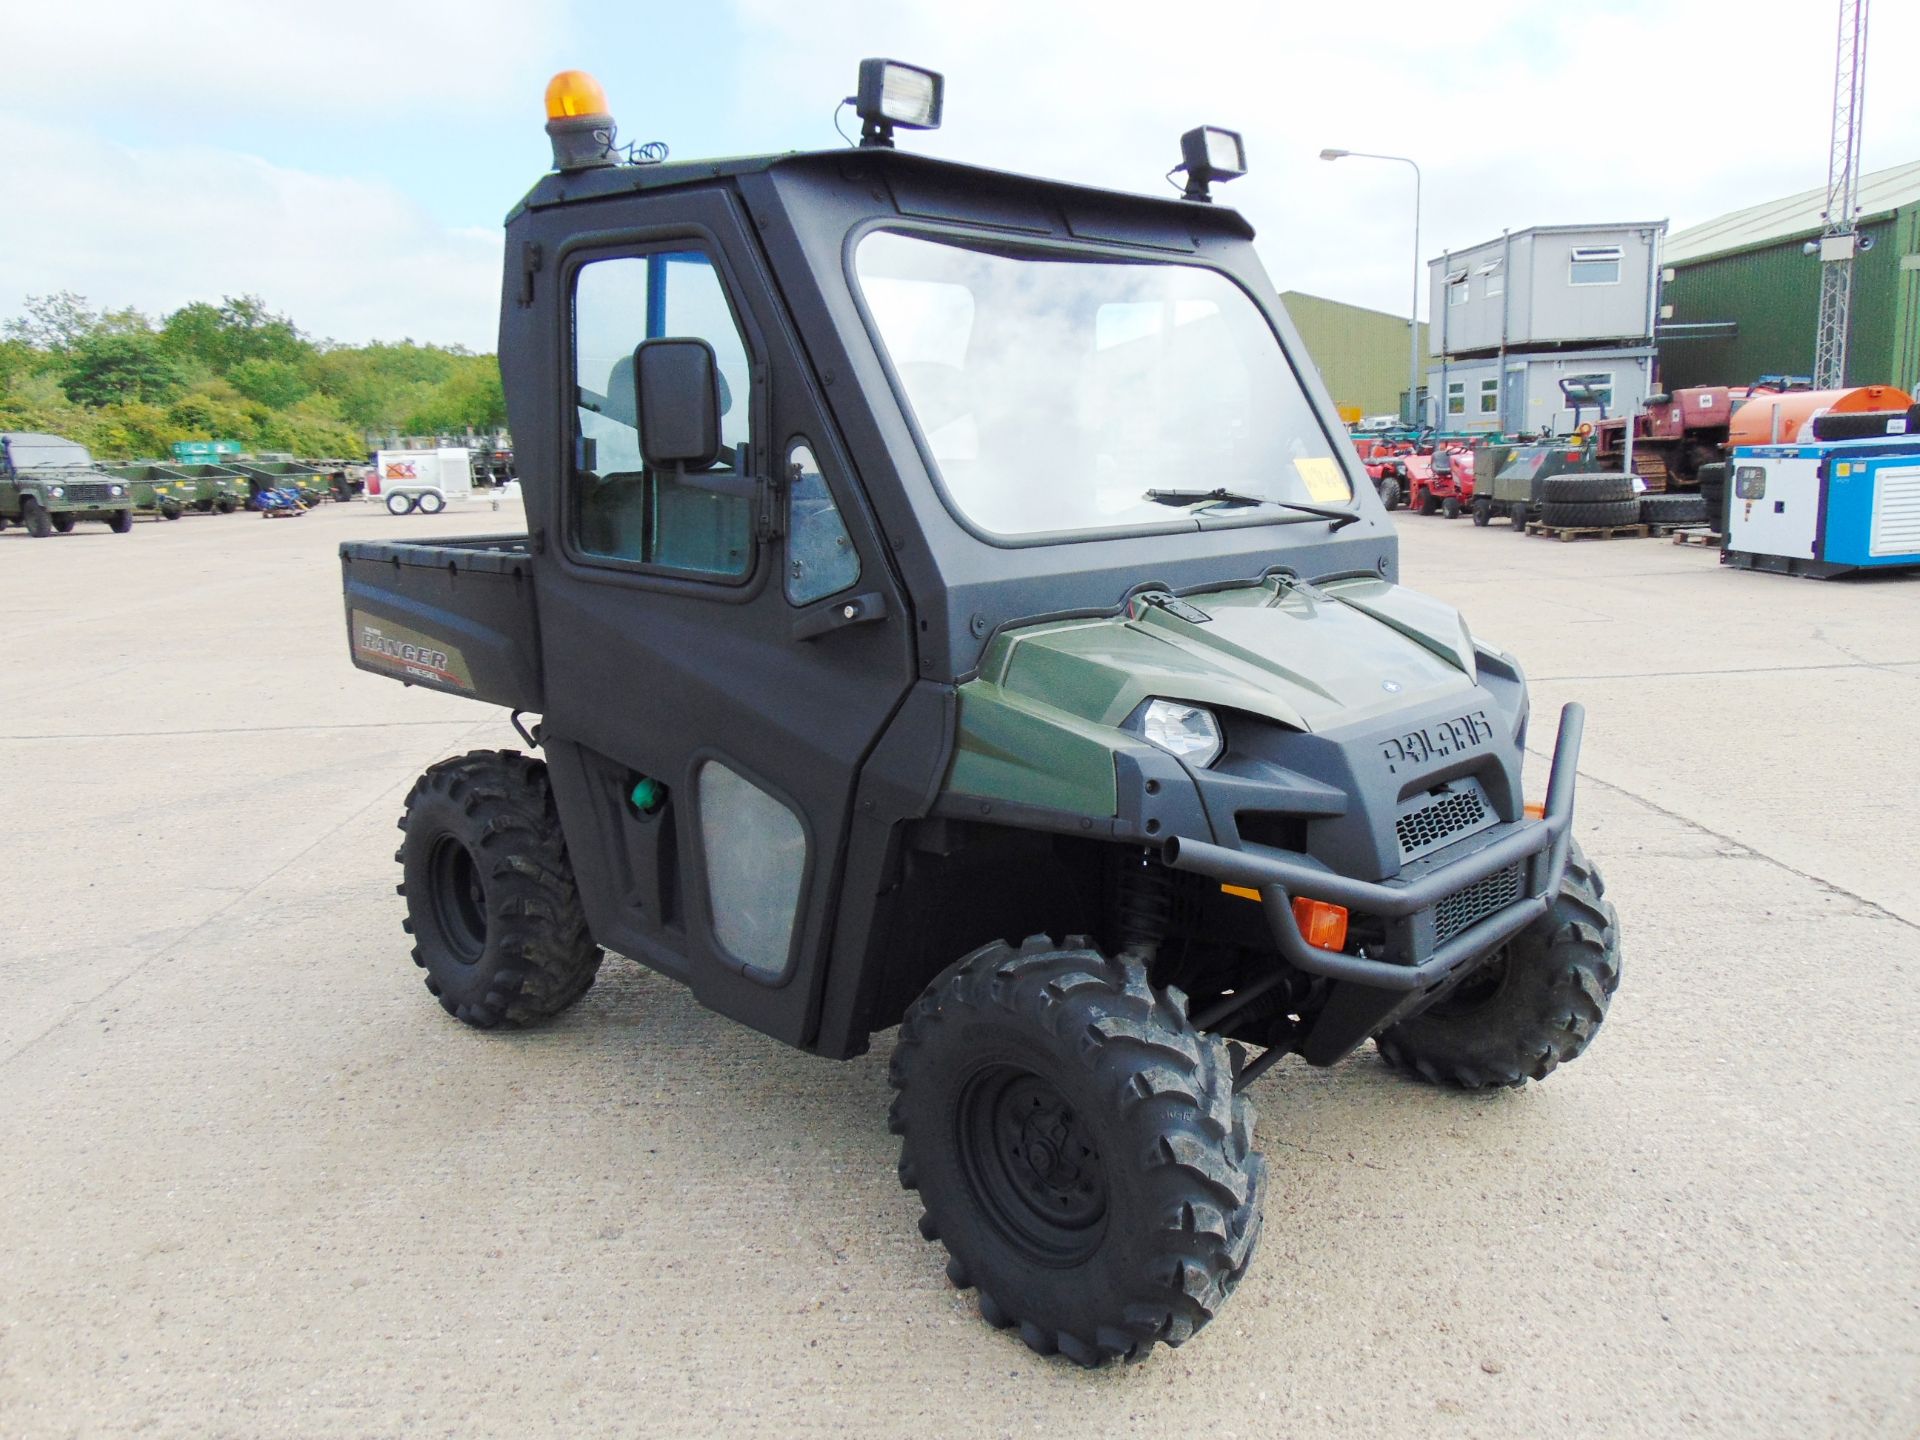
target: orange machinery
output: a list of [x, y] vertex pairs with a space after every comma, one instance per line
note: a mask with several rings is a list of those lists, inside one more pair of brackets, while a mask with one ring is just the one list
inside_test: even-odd
[[1778, 392], [1756, 391], [1734, 408], [1729, 425], [1727, 447], [1794, 442], [1805, 424], [1816, 414], [1905, 411], [1914, 400], [1906, 391], [1890, 385], [1867, 385], [1839, 389]]

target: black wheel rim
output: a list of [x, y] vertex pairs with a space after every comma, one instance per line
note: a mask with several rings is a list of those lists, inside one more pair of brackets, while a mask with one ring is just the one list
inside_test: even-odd
[[1509, 972], [1509, 948], [1503, 947], [1424, 1012], [1435, 1019], [1459, 1019], [1472, 1015], [1486, 1006], [1502, 991]]
[[444, 836], [435, 844], [429, 867], [434, 918], [449, 949], [461, 964], [476, 964], [484, 952], [487, 933], [485, 890], [478, 866], [466, 846], [452, 836]]
[[1009, 1065], [997, 1065], [974, 1074], [962, 1095], [958, 1116], [961, 1155], [968, 1182], [980, 1204], [1006, 1239], [1041, 1263], [1062, 1266], [1081, 1262], [1097, 1250], [1104, 1232], [1108, 1206], [1107, 1178], [1093, 1131], [1054, 1085], [1034, 1073]]

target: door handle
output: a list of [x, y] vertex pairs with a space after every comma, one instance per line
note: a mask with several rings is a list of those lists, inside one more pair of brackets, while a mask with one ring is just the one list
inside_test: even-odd
[[792, 627], [793, 637], [798, 640], [809, 640], [833, 631], [886, 618], [888, 611], [885, 595], [876, 592], [869, 592], [833, 602], [810, 611], [797, 618]]

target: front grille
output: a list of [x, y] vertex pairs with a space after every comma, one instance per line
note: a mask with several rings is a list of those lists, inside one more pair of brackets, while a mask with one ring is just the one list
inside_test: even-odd
[[111, 499], [110, 486], [106, 483], [92, 482], [73, 482], [64, 485], [65, 498], [72, 502], [95, 503]]
[[1403, 860], [1426, 853], [1490, 822], [1491, 818], [1484, 796], [1477, 784], [1470, 781], [1417, 798], [1397, 818], [1395, 828]]
[[1443, 899], [1435, 908], [1435, 945], [1443, 944], [1478, 921], [1519, 899], [1521, 891], [1521, 865], [1515, 865], [1491, 875]]

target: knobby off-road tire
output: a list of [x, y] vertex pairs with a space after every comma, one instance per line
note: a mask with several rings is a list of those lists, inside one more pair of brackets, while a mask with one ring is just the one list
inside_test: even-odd
[[47, 538], [54, 532], [54, 524], [51, 516], [33, 497], [28, 497], [23, 503], [22, 524], [31, 538]]
[[1550, 476], [1542, 482], [1541, 499], [1546, 505], [1600, 503], [1635, 500], [1632, 478], [1622, 474], [1581, 474]]
[[1457, 518], [1460, 514], [1462, 509], [1459, 499], [1455, 496], [1447, 496], [1442, 503], [1441, 510], [1444, 518], [1451, 519]]
[[52, 528], [55, 532], [61, 534], [67, 534], [73, 531], [77, 522], [77, 517], [71, 513], [51, 515]]
[[1549, 527], [1607, 527], [1640, 524], [1640, 503], [1633, 499], [1615, 501], [1576, 504], [1568, 503], [1547, 503], [1542, 506], [1542, 523]]
[[1397, 479], [1391, 476], [1384, 476], [1377, 483], [1377, 489], [1383, 508], [1391, 512], [1401, 504], [1401, 491]]
[[1563, 888], [1552, 910], [1431, 1008], [1395, 1026], [1375, 1039], [1380, 1054], [1391, 1067], [1420, 1080], [1465, 1089], [1516, 1087], [1540, 1079], [1584, 1052], [1604, 1019], [1621, 974], [1615, 907], [1604, 899], [1604, 880], [1575, 844], [1571, 850]]
[[129, 509], [115, 510], [107, 522], [109, 528], [113, 533], [120, 534], [130, 533], [133, 527], [133, 511]]
[[1423, 515], [1432, 515], [1438, 513], [1441, 508], [1441, 500], [1429, 490], [1422, 490], [1416, 512]]
[[426, 971], [425, 985], [451, 1015], [478, 1028], [534, 1022], [557, 1014], [587, 993], [603, 957], [590, 935], [543, 764], [514, 751], [476, 751], [432, 766], [415, 782], [399, 824], [404, 836], [395, 858], [404, 869], [398, 891], [408, 901], [404, 928], [414, 937], [413, 960]]
[[998, 1329], [1016, 1325], [1029, 1348], [1086, 1366], [1143, 1357], [1157, 1341], [1180, 1345], [1214, 1316], [1243, 1276], [1257, 1243], [1267, 1167], [1250, 1145], [1255, 1117], [1246, 1099], [1235, 1095], [1225, 1043], [1192, 1030], [1180, 992], [1154, 990], [1138, 961], [1108, 958], [1079, 936], [1060, 947], [1037, 935], [1015, 948], [1001, 942], [978, 949], [935, 980], [907, 1014], [891, 1064], [890, 1130], [902, 1137], [899, 1179], [925, 1203], [921, 1234], [946, 1245], [953, 1284], [977, 1288], [981, 1315]]
[[1489, 525], [1493, 515], [1493, 502], [1489, 499], [1480, 498], [1475, 500], [1472, 511], [1472, 521], [1475, 526], [1483, 528]]

